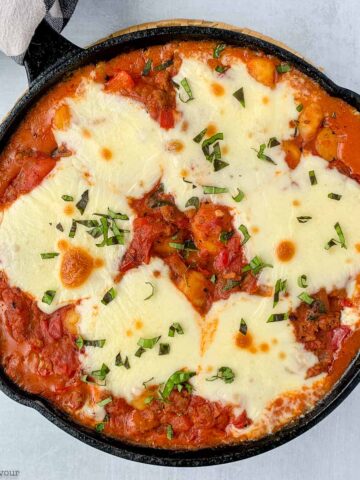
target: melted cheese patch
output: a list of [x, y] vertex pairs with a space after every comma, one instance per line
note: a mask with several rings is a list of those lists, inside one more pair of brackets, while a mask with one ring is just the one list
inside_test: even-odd
[[[197, 59], [184, 59], [175, 81], [187, 78], [195, 99], [185, 104], [178, 101], [177, 108], [182, 118], [173, 129], [166, 131], [159, 128], [140, 104], [131, 99], [105, 93], [100, 84], [89, 81], [84, 83], [81, 96], [68, 100], [72, 120], [67, 129], [54, 131], [58, 143], [67, 145], [75, 154], [60, 161], [54, 171], [30, 194], [20, 197], [4, 214], [0, 229], [0, 267], [5, 270], [11, 283], [34, 295], [43, 311], [51, 311], [72, 301], [78, 301], [79, 333], [88, 340], [106, 339], [104, 348], [87, 347], [81, 357], [84, 373], [91, 373], [105, 363], [109, 368], [106, 389], [131, 401], [144, 389], [142, 383], [153, 377], [152, 383], [163, 383], [176, 369], [187, 368], [198, 373], [192, 380], [196, 393], [208, 399], [228, 402], [245, 409], [254, 421], [260, 420], [266, 407], [278, 396], [313, 383], [305, 378], [307, 369], [316, 363], [316, 358], [296, 342], [290, 322], [265, 323], [272, 313], [286, 312], [300, 304], [297, 277], [307, 274], [309, 285], [306, 291], [310, 294], [320, 289], [348, 288], [349, 292], [360, 269], [360, 255], [356, 247], [360, 242], [360, 223], [352, 221], [360, 200], [360, 186], [335, 170], [330, 170], [326, 161], [311, 155], [304, 157], [295, 171], [288, 170], [281, 147], [266, 148], [265, 152], [276, 164], [259, 159], [257, 152], [272, 137], [282, 140], [291, 138], [293, 131], [289, 124], [298, 118], [293, 89], [285, 82], [278, 83], [272, 90], [253, 79], [239, 60], [222, 77]], [[234, 226], [245, 225], [252, 235], [244, 248], [248, 259], [258, 256], [274, 267], [264, 269], [259, 277], [261, 283], [273, 288], [278, 279], [288, 279], [288, 297], [282, 295], [276, 308], [272, 309], [272, 299], [233, 293], [229, 300], [215, 303], [206, 318], [201, 318], [170, 280], [167, 267], [158, 259], [127, 273], [117, 288], [117, 297], [106, 306], [101, 303], [102, 296], [114, 285], [114, 277], [127, 245], [99, 248], [83, 226], [78, 225], [74, 239], [68, 237], [72, 219], [93, 220], [93, 213], [106, 213], [108, 207], [129, 215], [130, 221], [123, 224], [132, 231], [133, 214], [128, 205], [127, 196], [142, 197], [161, 177], [166, 192], [172, 193], [179, 208], [183, 210], [188, 199], [193, 196], [229, 206], [234, 216]], [[207, 137], [221, 131], [225, 137], [220, 143], [224, 161], [230, 165], [217, 172], [205, 158], [200, 146], [193, 138], [207, 126]], [[66, 257], [73, 248], [85, 250], [91, 259], [100, 259], [104, 263], [92, 269], [88, 257], [80, 281], [70, 279], [63, 286]], [[89, 203], [83, 216], [60, 200], [63, 194], [73, 195], [75, 202], [89, 189]], [[231, 384], [207, 380], [222, 366], [232, 367], [236, 379]], [[323, 247], [332, 238], [337, 238], [333, 225], [340, 221], [347, 244], [347, 250], [337, 245], [328, 250]], [[139, 359], [135, 355], [139, 338], [152, 338], [162, 336], [154, 348], [146, 350]], [[250, 342], [245, 346], [238, 337], [241, 317], [247, 321]], [[207, 185], [228, 188], [228, 194], [205, 195], [202, 188]], [[40, 301], [45, 290], [56, 289], [56, 295], [50, 307]], [[167, 337], [172, 322], [180, 322], [185, 334]], [[288, 247], [286, 261], [277, 253], [284, 241], [293, 246], [290, 256]], [[115, 358], [120, 353], [123, 360], [128, 357], [131, 369], [115, 366]], [[244, 90], [245, 109], [233, 95], [241, 86]], [[59, 251], [60, 256], [49, 260], [41, 260], [40, 253]], [[170, 343], [169, 355], [159, 355], [159, 343]], [[308, 171], [315, 170], [318, 184], [311, 187]], [[245, 194], [244, 199], [238, 204], [233, 199], [240, 188]], [[341, 201], [330, 200], [327, 195], [332, 192], [342, 195]], [[312, 216], [307, 223], [298, 223], [297, 216]], [[146, 282], [154, 284], [154, 295], [148, 300], [150, 286]], [[62, 222], [64, 233], [59, 232], [54, 226]], [[344, 322], [354, 324], [348, 311]]]

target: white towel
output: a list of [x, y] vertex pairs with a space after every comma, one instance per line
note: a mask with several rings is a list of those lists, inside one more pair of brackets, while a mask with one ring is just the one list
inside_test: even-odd
[[18, 63], [22, 63], [26, 52], [36, 28], [44, 18], [56, 31], [60, 32], [65, 26], [72, 14], [77, 4], [77, 0], [0, 0], [0, 48], [5, 54], [14, 58]]

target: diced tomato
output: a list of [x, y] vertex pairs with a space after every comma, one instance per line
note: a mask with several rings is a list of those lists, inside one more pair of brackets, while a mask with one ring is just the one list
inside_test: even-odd
[[251, 425], [252, 421], [247, 415], [247, 413], [245, 409], [241, 414], [233, 419], [231, 423], [237, 428], [240, 429], [244, 428], [250, 425]]
[[175, 123], [174, 114], [173, 110], [171, 109], [164, 109], [160, 111], [159, 120], [159, 122], [161, 127], [167, 130], [173, 128]]
[[135, 81], [129, 73], [123, 70], [121, 70], [114, 75], [114, 77], [109, 80], [105, 85], [105, 89], [107, 92], [120, 93], [124, 91], [128, 91], [133, 89], [135, 85]]

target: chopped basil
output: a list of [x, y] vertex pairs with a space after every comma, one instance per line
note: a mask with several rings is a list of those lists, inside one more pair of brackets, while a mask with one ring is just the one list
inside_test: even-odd
[[308, 296], [307, 292], [303, 292], [297, 296], [303, 302], [309, 305], [311, 305], [314, 301], [315, 299], [309, 295]]
[[108, 305], [110, 302], [114, 300], [117, 294], [116, 290], [112, 287], [109, 291], [108, 290], [101, 301], [104, 305]]
[[145, 284], [150, 285], [151, 289], [151, 291], [149, 295], [145, 298], [144, 299], [144, 300], [148, 300], [154, 295], [155, 289], [154, 285], [150, 282], [145, 282]]
[[253, 149], [257, 154], [257, 158], [266, 161], [275, 165], [276, 165], [276, 161], [275, 163], [271, 158], [272, 157], [267, 156], [264, 152], [266, 148], [266, 144], [261, 144], [259, 148], [259, 150]]
[[74, 238], [76, 233], [77, 228], [77, 224], [76, 220], [72, 220], [71, 228], [70, 229], [69, 236], [70, 238]]
[[234, 231], [227, 231], [229, 232], [224, 231], [222, 233], [221, 231], [219, 238], [220, 242], [224, 243], [226, 244], [231, 238], [234, 234]]
[[185, 206], [186, 208], [192, 206], [196, 208], [197, 209], [199, 209], [200, 203], [199, 198], [194, 196], [195, 197], [191, 197], [186, 203]]
[[184, 250], [185, 248], [185, 244], [183, 243], [173, 242], [169, 242], [168, 245], [172, 248], [176, 249], [177, 250]]
[[58, 254], [60, 253], [54, 252], [50, 252], [48, 253], [42, 253], [40, 254], [42, 259], [52, 259], [60, 255]]
[[290, 71], [291, 71], [291, 66], [287, 63], [282, 63], [276, 66], [276, 68], [277, 72], [283, 74], [281, 73], [286, 73]]
[[309, 172], [309, 176], [310, 182], [312, 186], [317, 184], [318, 183], [317, 180], [315, 173], [315, 172], [316, 171], [312, 170], [310, 171]]
[[105, 345], [106, 341], [106, 339], [101, 339], [99, 340], [83, 340], [84, 347], [85, 346], [89, 346], [101, 348]]
[[75, 341], [76, 346], [81, 350], [81, 347], [82, 349], [84, 345], [84, 341], [82, 337], [80, 336], [78, 336]]
[[248, 231], [247, 227], [245, 225], [241, 224], [238, 228], [238, 230], [240, 230], [243, 235], [242, 245], [246, 244], [247, 242], [251, 237], [251, 236]]
[[147, 384], [153, 380], [154, 380], [154, 377], [151, 377], [149, 380], [142, 382], [142, 384], [144, 387], [144, 389], [147, 389], [148, 388]]
[[[214, 164], [214, 170], [217, 171], [228, 166], [228, 163], [221, 161], [221, 152], [220, 145], [218, 140], [223, 140], [223, 132], [219, 132], [207, 139], [202, 142], [202, 150], [205, 156], [206, 160]], [[210, 146], [214, 144], [212, 152], [210, 150]]]
[[69, 202], [74, 200], [74, 197], [69, 195], [62, 195], [62, 197], [61, 197], [64, 201]]
[[327, 250], [334, 246], [338, 244], [340, 244], [341, 248], [343, 248], [347, 249], [345, 238], [339, 222], [337, 222], [334, 226], [336, 232], [338, 236], [338, 240], [332, 238], [332, 239], [327, 242], [324, 248]]
[[223, 74], [224, 73], [231, 67], [228, 66], [218, 65], [215, 67], [215, 71], [219, 73], [219, 74]]
[[287, 313], [273, 313], [275, 314], [271, 314], [267, 321], [267, 323], [269, 323], [281, 321], [287, 320], [289, 318], [289, 314]]
[[162, 337], [160, 336], [152, 338], [140, 338], [137, 343], [137, 345], [143, 348], [148, 349], [152, 349], [159, 340]]
[[89, 199], [89, 190], [86, 190], [81, 196], [80, 200], [76, 203], [76, 207], [79, 211], [82, 216], [87, 206]]
[[272, 268], [274, 267], [270, 264], [264, 263], [260, 257], [256, 256], [249, 262], [249, 263], [242, 268], [242, 272], [244, 273], [248, 271], [252, 271], [254, 274], [258, 274], [262, 269], [266, 267]]
[[88, 228], [97, 227], [99, 226], [99, 222], [96, 220], [76, 220], [76, 223], [80, 225], [84, 226]]
[[170, 353], [170, 345], [167, 343], [160, 343], [159, 346], [159, 355], [166, 355]]
[[245, 196], [244, 192], [242, 192], [238, 187], [237, 190], [238, 191], [237, 195], [232, 197], [234, 201], [235, 200], [238, 203], [242, 201]]
[[64, 232], [64, 229], [61, 223], [60, 222], [56, 225], [56, 229], [57, 229], [62, 232]]
[[273, 307], [274, 307], [278, 304], [281, 292], [286, 292], [287, 285], [287, 281], [286, 279], [284, 280], [279, 279], [276, 281], [274, 295]]
[[143, 347], [139, 347], [139, 349], [135, 352], [135, 356], [140, 358], [142, 354], [146, 351]]
[[213, 51], [213, 58], [219, 58], [221, 53], [226, 47], [226, 45], [222, 43], [217, 45], [216, 46]]
[[229, 163], [215, 158], [213, 163], [214, 165], [214, 171], [216, 172], [221, 170], [229, 165]]
[[154, 397], [153, 396], [149, 396], [144, 399], [144, 404], [146, 405], [151, 403], [154, 399]]
[[[112, 210], [108, 207], [108, 212], [107, 214], [99, 213], [94, 213], [94, 215], [111, 219], [128, 220], [130, 220], [129, 219], [128, 215], [120, 213], [121, 212], [116, 212]], [[80, 223], [79, 221], [78, 223]]]
[[148, 59], [145, 64], [144, 68], [142, 72], [142, 76], [148, 76], [151, 70], [152, 62], [152, 60], [150, 59]]
[[103, 240], [101, 243], [95, 244], [98, 247], [103, 247], [107, 245], [108, 241], [108, 232], [109, 226], [108, 221], [106, 217], [102, 217], [100, 218], [101, 226], [101, 231], [103, 236]]
[[103, 407], [112, 402], [112, 397], [110, 396], [98, 402], [97, 403], [98, 406]]
[[168, 336], [170, 337], [174, 337], [176, 333], [180, 335], [184, 334], [184, 331], [180, 323], [176, 322], [175, 322], [169, 327]]
[[268, 142], [267, 146], [268, 148], [272, 148], [277, 146], [281, 144], [280, 143], [277, 139], [276, 137], [271, 137]]
[[184, 103], [186, 103], [194, 99], [192, 92], [192, 91], [188, 82], [187, 78], [185, 78], [180, 81], [180, 85], [184, 88], [186, 95], [187, 93], [187, 98], [184, 100], [181, 96], [181, 94], [179, 94], [179, 99]]
[[205, 135], [207, 131], [207, 128], [204, 129], [197, 135], [193, 138], [193, 141], [196, 143], [200, 143]]
[[214, 381], [218, 379], [222, 380], [226, 383], [231, 383], [234, 381], [235, 375], [233, 371], [230, 367], [222, 367], [218, 369], [217, 374], [209, 378], [206, 378], [206, 381]]
[[160, 71], [164, 70], [170, 66], [173, 65], [173, 61], [174, 60], [170, 59], [159, 65], [154, 68], [155, 71]]
[[168, 424], [166, 428], [166, 432], [167, 438], [168, 440], [172, 440], [174, 435], [173, 428], [171, 424]]
[[228, 192], [228, 188], [212, 186], [203, 186], [203, 193], [206, 194], [219, 194], [226, 193]]
[[215, 284], [217, 280], [217, 276], [214, 274], [213, 274], [210, 279], [211, 283]]
[[334, 193], [329, 193], [328, 196], [328, 198], [339, 201], [342, 197], [342, 195]]
[[242, 86], [241, 88], [234, 92], [233, 95], [240, 103], [245, 109], [245, 103], [244, 90]]
[[240, 285], [242, 283], [241, 280], [239, 280], [227, 279], [225, 284], [222, 289], [223, 291], [227, 291], [231, 290], [236, 287]]
[[[90, 384], [94, 384], [100, 386], [105, 386], [106, 384], [105, 377], [103, 378], [98, 378], [98, 375], [92, 376], [91, 374], [89, 375], [85, 374], [80, 377], [80, 380], [85, 383]], [[96, 373], [100, 372], [100, 370], [98, 371], [96, 371]]]
[[105, 380], [106, 376], [110, 371], [109, 367], [108, 367], [104, 362], [99, 370], [95, 370], [91, 372], [91, 376], [92, 376], [100, 380], [101, 381]]
[[100, 433], [104, 430], [105, 426], [105, 422], [101, 422], [97, 424], [96, 424], [95, 428], [96, 432]]
[[306, 223], [313, 218], [310, 216], [300, 216], [298, 217], [297, 218], [298, 222], [301, 223]]
[[118, 366], [123, 366], [127, 369], [130, 369], [130, 365], [129, 360], [127, 355], [124, 361], [122, 359], [121, 353], [119, 352], [116, 357], [115, 360], [115, 365]]
[[192, 390], [192, 386], [188, 383], [191, 378], [196, 375], [196, 372], [190, 371], [177, 371], [171, 375], [168, 379], [163, 389], [160, 393], [162, 398], [167, 401], [173, 389], [177, 388], [180, 392], [184, 386], [190, 393]]
[[241, 333], [245, 336], [247, 334], [247, 330], [248, 328], [246, 323], [244, 319], [242, 317], [240, 323], [239, 332]]
[[299, 287], [302, 288], [306, 288], [308, 286], [307, 281], [307, 276], [304, 274], [298, 277], [298, 281], [297, 282]]
[[56, 291], [54, 290], [49, 290], [45, 292], [42, 298], [42, 302], [46, 304], [51, 305], [52, 302], [56, 294]]
[[296, 109], [299, 113], [300, 112], [303, 110], [303, 104], [299, 103], [301, 104], [297, 105]]

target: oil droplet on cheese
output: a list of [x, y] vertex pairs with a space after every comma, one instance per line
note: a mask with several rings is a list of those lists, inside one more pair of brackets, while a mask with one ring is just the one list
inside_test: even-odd
[[179, 140], [173, 140], [169, 142], [168, 142], [166, 147], [168, 151], [174, 152], [176, 153], [181, 152], [184, 148], [184, 143]]
[[246, 335], [244, 335], [240, 332], [238, 332], [236, 336], [236, 340], [235, 341], [236, 345], [240, 348], [246, 349], [250, 349], [250, 347], [253, 347], [253, 338], [252, 336], [248, 331]]
[[253, 234], [257, 234], [260, 230], [259, 227], [255, 226], [253, 226], [252, 228], [251, 226], [251, 231]]
[[91, 138], [92, 134], [91, 133], [88, 129], [84, 128], [82, 130], [82, 134], [84, 138]]
[[355, 246], [356, 251], [360, 253], [360, 243], [356, 243]]
[[300, 206], [300, 201], [296, 199], [294, 199], [292, 203], [294, 206]]
[[265, 96], [262, 98], [263, 105], [264, 103], [265, 105], [269, 103], [269, 97]]
[[63, 239], [58, 241], [58, 247], [60, 251], [64, 251], [69, 248], [69, 244], [67, 240], [66, 240]]
[[206, 135], [207, 137], [211, 137], [212, 136], [216, 133], [217, 133], [217, 126], [214, 124], [212, 123], [207, 126]]
[[135, 328], [139, 330], [140, 329], [143, 327], [143, 322], [140, 320], [136, 320], [135, 323]]
[[214, 95], [217, 96], [223, 96], [225, 92], [224, 87], [218, 83], [215, 82], [211, 84], [211, 88]]
[[261, 351], [265, 353], [269, 351], [270, 347], [269, 347], [268, 343], [264, 342], [265, 343], [261, 343], [260, 346], [259, 345]]
[[73, 247], [75, 248], [70, 248], [65, 251], [62, 257], [60, 269], [60, 277], [63, 284], [66, 288], [76, 288], [84, 284], [91, 274], [94, 268], [94, 261], [87, 251], [79, 247]]
[[287, 262], [291, 260], [294, 256], [296, 251], [295, 243], [289, 240], [282, 240], [278, 245], [276, 249], [276, 253], [279, 260], [283, 262]]
[[74, 206], [71, 204], [69, 204], [64, 207], [64, 213], [69, 216], [72, 216], [75, 210], [74, 211]]
[[107, 161], [111, 160], [113, 155], [111, 150], [106, 147], [103, 147], [101, 151], [101, 156]]

